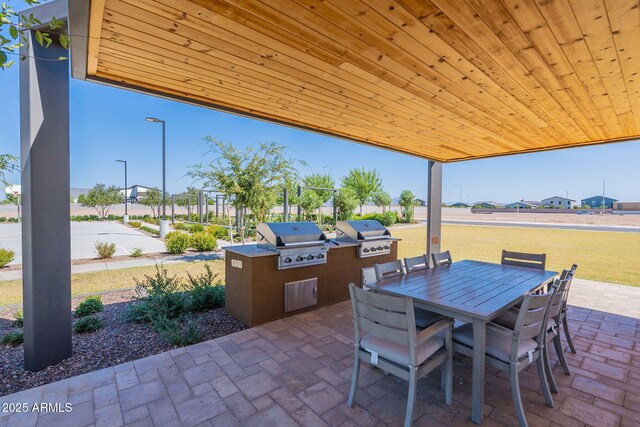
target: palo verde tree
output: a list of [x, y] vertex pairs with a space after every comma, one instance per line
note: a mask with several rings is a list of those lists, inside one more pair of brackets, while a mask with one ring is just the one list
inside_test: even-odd
[[305, 162], [287, 157], [287, 148], [274, 142], [255, 145], [242, 150], [237, 148], [230, 143], [225, 143], [208, 136], [203, 139], [210, 147], [206, 154], [215, 156], [207, 163], [203, 163], [192, 166], [189, 176], [202, 182], [204, 186], [216, 189], [224, 194], [239, 215], [239, 226], [245, 226], [244, 211], [249, 208], [258, 221], [263, 221], [267, 212], [276, 205], [277, 193], [281, 191], [288, 179], [294, 181], [298, 178], [298, 174], [295, 165]]
[[372, 199], [373, 194], [382, 189], [382, 183], [379, 174], [375, 169], [367, 171], [363, 168], [359, 169], [351, 169], [347, 175], [341, 179], [344, 186], [352, 189], [359, 203], [360, 210], [360, 214], [362, 214], [362, 206]]
[[[6, 69], [12, 66], [16, 62], [10, 56], [19, 57], [19, 48], [28, 45], [29, 41], [29, 32], [34, 27], [40, 27], [43, 23], [31, 14], [27, 15], [17, 11], [9, 4], [3, 2], [0, 8], [0, 69]], [[34, 31], [34, 35], [36, 42], [42, 46], [48, 47], [53, 41], [53, 37], [57, 38], [62, 46], [67, 49], [70, 42], [70, 37], [63, 32], [64, 22], [54, 16], [50, 20], [47, 30], [38, 30]], [[34, 6], [40, 2], [37, 0], [23, 0], [27, 6]], [[59, 57], [59, 60], [66, 60], [66, 57]], [[19, 59], [26, 59], [22, 57]]]
[[159, 218], [160, 212], [160, 206], [162, 198], [160, 189], [155, 187], [153, 188], [149, 188], [146, 193], [145, 196], [140, 199], [139, 203], [150, 208], [152, 210], [152, 214], [154, 218]]
[[392, 201], [391, 196], [387, 192], [383, 190], [379, 190], [372, 195], [372, 200], [374, 204], [378, 207], [382, 207], [383, 213], [386, 212], [387, 208], [391, 205]]
[[114, 204], [122, 203], [123, 199], [123, 195], [118, 187], [114, 186], [107, 187], [105, 184], [99, 183], [94, 186], [86, 195], [82, 204], [82, 206], [92, 207], [96, 209], [100, 218], [104, 220], [107, 216], [110, 209]]

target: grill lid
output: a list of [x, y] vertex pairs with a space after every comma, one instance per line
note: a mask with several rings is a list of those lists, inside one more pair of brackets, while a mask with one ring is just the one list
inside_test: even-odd
[[258, 223], [256, 230], [258, 241], [258, 247], [284, 248], [289, 247], [318, 245], [326, 243], [327, 237], [314, 222], [291, 222], [279, 223]]
[[376, 220], [352, 220], [348, 221], [338, 221], [336, 225], [337, 240], [361, 241], [381, 239], [387, 239], [391, 237], [389, 230]]

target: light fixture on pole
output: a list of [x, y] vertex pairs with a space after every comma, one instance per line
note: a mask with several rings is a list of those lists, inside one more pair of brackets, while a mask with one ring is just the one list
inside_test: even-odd
[[127, 179], [127, 161], [125, 160], [115, 160], [116, 162], [123, 163], [124, 165], [124, 194], [125, 214], [124, 212], [123, 222], [128, 222], [128, 196], [127, 192], [128, 188]]

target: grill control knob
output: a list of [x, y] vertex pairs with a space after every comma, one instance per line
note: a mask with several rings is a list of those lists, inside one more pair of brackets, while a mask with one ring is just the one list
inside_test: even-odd
[[363, 251], [365, 253], [367, 253], [371, 251], [367, 248], [364, 248]]
[[372, 252], [375, 252], [377, 249], [374, 247], [370, 248], [371, 253]]
[[303, 257], [299, 255], [298, 257], [297, 255], [296, 261], [299, 262], [303, 260], [304, 259]]
[[291, 263], [292, 261], [293, 260], [289, 257], [287, 257], [282, 261], [285, 263]]
[[382, 251], [384, 248], [381, 246], [377, 247], [378, 252], [379, 251]]
[[309, 255], [305, 258], [309, 261], [310, 261], [314, 259], [315, 259], [314, 255]]
[[385, 250], [389, 250], [390, 248], [390, 246], [386, 245], [384, 247]]
[[321, 253], [317, 255], [316, 258], [319, 259], [323, 259], [325, 257], [324, 254]]

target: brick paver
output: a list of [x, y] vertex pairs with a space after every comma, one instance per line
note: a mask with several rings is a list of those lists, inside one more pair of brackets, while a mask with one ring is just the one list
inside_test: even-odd
[[[121, 425], [312, 426], [369, 426], [402, 424], [406, 404], [407, 382], [366, 366], [362, 367], [356, 405], [350, 409], [346, 404], [352, 369], [352, 331], [350, 304], [345, 302], [192, 346], [174, 350], [0, 398], [0, 403], [72, 403], [72, 412], [0, 413], [0, 426], [73, 425], [117, 426]], [[534, 366], [520, 373], [523, 401], [530, 425], [561, 426], [640, 426], [640, 289], [603, 284], [604, 291], [590, 282], [576, 280], [572, 294], [569, 320], [578, 354], [566, 353], [573, 375], [564, 375], [552, 350], [551, 357], [559, 389], [553, 409], [545, 405]], [[444, 404], [444, 395], [439, 386], [439, 371], [419, 381], [415, 425], [469, 425], [471, 394], [471, 364], [469, 359], [456, 356], [454, 366], [454, 403], [450, 406]], [[484, 426], [516, 424], [507, 375], [488, 367]]]

